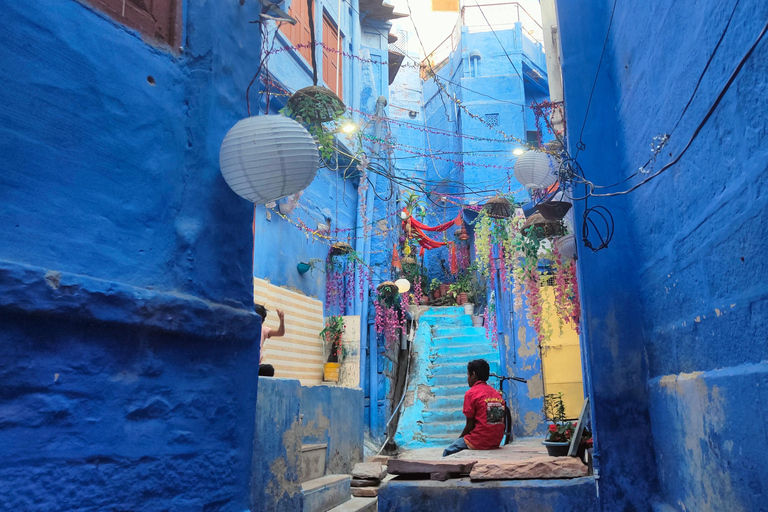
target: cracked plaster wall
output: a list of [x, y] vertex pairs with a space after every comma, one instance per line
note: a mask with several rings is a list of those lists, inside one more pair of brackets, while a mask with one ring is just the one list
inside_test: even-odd
[[141, 36], [79, 1], [37, 2], [10, 0], [0, 5], [3, 83], [0, 93], [0, 261], [0, 355], [0, 456], [2, 460], [0, 506], [4, 510], [195, 510], [240, 512], [248, 507], [255, 409], [258, 344], [252, 343], [261, 325], [251, 311], [252, 206], [229, 190], [218, 169], [218, 147], [227, 130], [246, 113], [242, 92], [251, 78], [261, 45], [258, 28], [247, 22], [259, 16], [255, 3], [184, 1], [184, 50], [174, 52], [144, 40]]
[[301, 386], [297, 380], [271, 378], [260, 381], [254, 449], [252, 491], [252, 511], [272, 512], [300, 510], [302, 506], [301, 487], [299, 476], [302, 444], [327, 444], [325, 474], [350, 474], [354, 464], [363, 460], [364, 405], [362, 389], [333, 386]]
[[[590, 200], [589, 206], [608, 206], [616, 222], [616, 234], [608, 249], [595, 253], [579, 250], [585, 334], [583, 351], [591, 390], [602, 510], [650, 510], [681, 511], [704, 510], [763, 510], [767, 488], [756, 455], [768, 449], [765, 421], [768, 348], [764, 327], [768, 309], [766, 222], [768, 203], [765, 182], [768, 141], [765, 119], [768, 112], [766, 41], [762, 40], [704, 128], [678, 164], [628, 196]], [[578, 157], [587, 178], [599, 184], [620, 182], [648, 160], [650, 140], [660, 134], [674, 132], [655, 164], [656, 171], [682, 149], [768, 17], [768, 5], [756, 0], [723, 3], [710, 0], [695, 4], [618, 2], [582, 140], [587, 148]], [[612, 2], [557, 1], [568, 126], [581, 127], [610, 18]], [[684, 118], [680, 116], [733, 11], [732, 21]], [[573, 148], [580, 134], [571, 128], [568, 141]], [[576, 217], [584, 210], [578, 203]]]

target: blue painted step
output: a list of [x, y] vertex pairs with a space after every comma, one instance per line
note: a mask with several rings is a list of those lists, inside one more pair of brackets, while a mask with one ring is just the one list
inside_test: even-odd
[[486, 337], [485, 328], [468, 326], [464, 327], [446, 327], [441, 325], [441, 326], [435, 328], [433, 332], [434, 334], [432, 339], [434, 344], [437, 340], [441, 340], [448, 337], [459, 336], [472, 336], [480, 342], [483, 342], [490, 346], [490, 342]]
[[442, 437], [453, 437], [454, 439], [459, 437], [465, 425], [465, 421], [431, 421], [424, 424], [422, 428], [423, 433], [432, 439], [433, 436]]
[[463, 404], [459, 403], [457, 407], [454, 407], [435, 409], [430, 408], [429, 410], [423, 412], [423, 417], [427, 423], [438, 422], [456, 422], [462, 424], [462, 429], [466, 419], [462, 411]]
[[327, 475], [322, 477], [307, 481], [301, 484], [301, 490], [303, 497], [303, 512], [324, 512], [345, 502], [350, 500], [351, 494], [351, 475]]
[[[433, 376], [439, 376], [456, 375], [463, 376], [466, 381], [467, 373], [467, 361], [459, 361], [455, 362], [450, 362], [433, 364], [428, 366], [429, 373]], [[499, 361], [489, 361], [489, 365], [491, 373], [498, 373], [499, 367]]]

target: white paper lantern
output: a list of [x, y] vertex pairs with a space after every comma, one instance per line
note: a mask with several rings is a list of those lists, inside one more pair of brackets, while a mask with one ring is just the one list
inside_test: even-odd
[[557, 178], [555, 172], [558, 166], [554, 158], [543, 152], [531, 150], [517, 157], [517, 160], [514, 165], [514, 176], [524, 187], [537, 189], [546, 188], [556, 182]]
[[307, 130], [297, 122], [285, 116], [254, 116], [239, 121], [225, 136], [220, 149], [220, 166], [223, 177], [232, 190], [242, 197], [256, 204], [265, 204], [291, 195], [304, 189], [313, 181], [319, 166], [319, 157], [317, 145]]
[[577, 251], [575, 235], [570, 234], [563, 237], [558, 238], [556, 242], [557, 247], [564, 260], [571, 260], [576, 258]]

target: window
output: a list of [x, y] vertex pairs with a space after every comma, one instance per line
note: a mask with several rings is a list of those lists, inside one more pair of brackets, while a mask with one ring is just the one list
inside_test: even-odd
[[[310, 21], [307, 0], [292, 0], [288, 12], [290, 16], [297, 20], [296, 24], [283, 23], [280, 30], [285, 34], [290, 42], [295, 46], [303, 45], [299, 50], [299, 52], [311, 66], [311, 48]], [[315, 6], [313, 1], [313, 12]]]
[[181, 0], [87, 0], [91, 5], [104, 12], [117, 21], [124, 24], [157, 41], [163, 42], [177, 49], [181, 43]]
[[490, 126], [498, 126], [500, 121], [498, 113], [494, 113], [490, 114], [485, 114], [485, 120], [487, 125]]
[[335, 92], [339, 98], [343, 100], [343, 55], [338, 53], [343, 47], [343, 37], [340, 38], [338, 30], [330, 18], [324, 15], [323, 18], [323, 68], [322, 72], [323, 80], [328, 88]]

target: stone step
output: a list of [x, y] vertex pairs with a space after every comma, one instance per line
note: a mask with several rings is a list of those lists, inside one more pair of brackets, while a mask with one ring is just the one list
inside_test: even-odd
[[462, 409], [463, 407], [460, 402], [457, 408], [450, 408], [430, 409], [423, 412], [422, 415], [425, 421], [425, 425], [435, 422], [442, 422], [446, 421], [464, 423], [466, 422], [466, 418], [463, 413]]
[[426, 378], [434, 393], [439, 396], [440, 393], [439, 388], [451, 386], [458, 386], [463, 385], [466, 389], [467, 385], [467, 380], [466, 367], [464, 367], [464, 372], [461, 374], [451, 374], [429, 375]]
[[451, 437], [454, 439], [458, 438], [466, 424], [465, 420], [459, 421], [432, 421], [422, 424], [422, 431], [428, 438], [439, 437]]
[[466, 336], [468, 335], [480, 337], [484, 338], [490, 345], [490, 340], [487, 340], [486, 335], [486, 330], [482, 327], [472, 327], [470, 322], [470, 326], [459, 327], [451, 326], [439, 326], [434, 328], [433, 335], [434, 333], [433, 340], [439, 340], [456, 336]]
[[350, 500], [331, 509], [327, 512], [377, 512], [378, 506], [378, 498], [368, 498], [352, 497]]
[[301, 483], [321, 477], [325, 474], [325, 469], [327, 444], [302, 444], [301, 450], [299, 478]]
[[[466, 380], [467, 372], [467, 362], [459, 361], [455, 362], [451, 362], [434, 364], [428, 366], [428, 375], [432, 376], [463, 375]], [[498, 360], [488, 361], [491, 373], [498, 373], [499, 367], [500, 365]]]
[[425, 312], [423, 316], [435, 316], [439, 317], [444, 316], [461, 316], [465, 315], [463, 307], [447, 306], [449, 307], [432, 307]]
[[499, 361], [499, 356], [498, 351], [491, 349], [489, 351], [488, 347], [477, 346], [472, 349], [468, 349], [465, 353], [445, 352], [441, 349], [436, 353], [431, 353], [429, 359], [435, 364], [443, 364], [456, 363], [463, 364], [466, 371], [466, 366], [469, 361], [477, 359], [484, 359], [490, 363]]
[[303, 512], [325, 512], [351, 499], [351, 475], [328, 475], [310, 480], [301, 484], [303, 499]]
[[[425, 409], [430, 411], [444, 409], [457, 409], [461, 410], [463, 407], [464, 395], [453, 395], [437, 394], [435, 399], [430, 400]], [[464, 387], [468, 390], [468, 386]]]
[[433, 337], [430, 344], [430, 348], [437, 348], [471, 344], [472, 345], [483, 345], [490, 346], [484, 336], [480, 336], [473, 334], [455, 334], [457, 335], [444, 336], [439, 338]]

